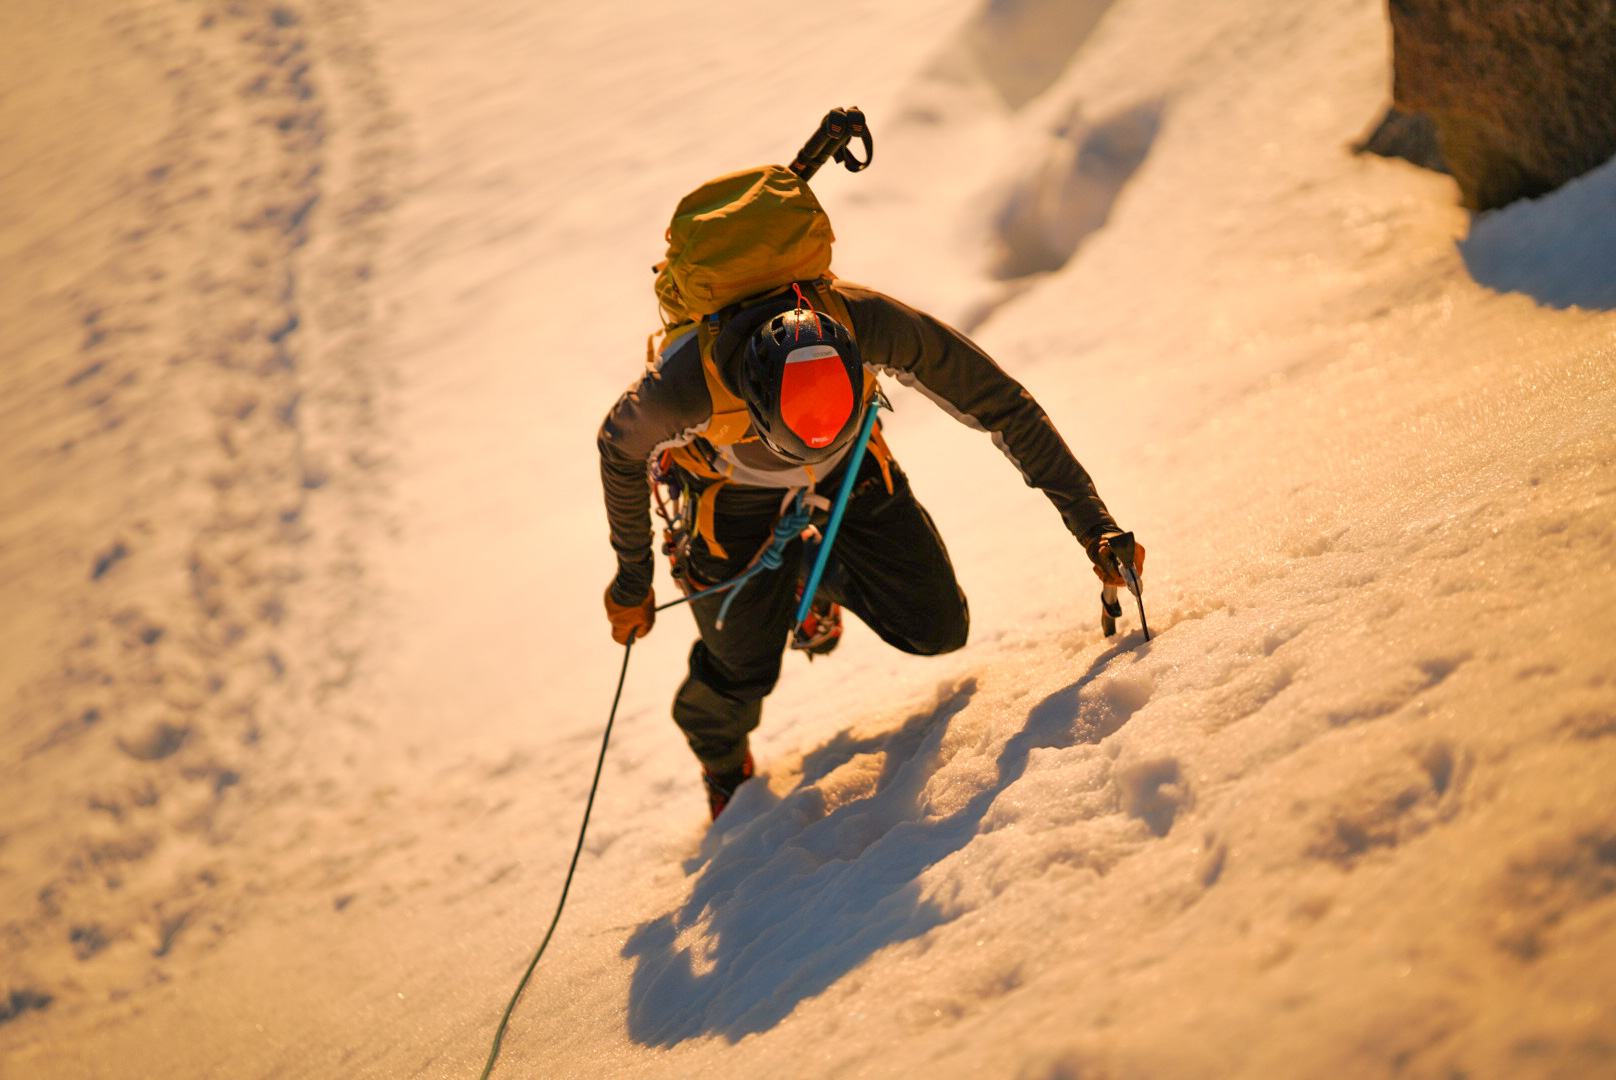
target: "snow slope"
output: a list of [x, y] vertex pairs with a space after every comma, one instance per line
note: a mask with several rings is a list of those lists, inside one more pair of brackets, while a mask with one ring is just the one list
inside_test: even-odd
[[[691, 635], [674, 611], [633, 651], [630, 679], [570, 906], [515, 1016], [496, 1075], [1094, 1077], [1600, 1076], [1616, 1061], [1616, 316], [1604, 208], [1616, 199], [1613, 168], [1472, 223], [1449, 182], [1345, 147], [1385, 105], [1385, 13], [1375, 3], [1332, 1], [838, 5], [793, 21], [787, 51], [771, 8], [326, 3], [220, 7], [216, 16], [272, 65], [307, 59], [324, 124], [306, 239], [255, 250], [239, 201], [216, 219], [142, 196], [152, 148], [244, 195], [271, 169], [229, 94], [192, 114], [109, 111], [130, 98], [196, 103], [163, 80], [207, 86], [201, 6], [156, 2], [140, 8], [143, 53], [107, 7], [97, 34], [35, 12], [34, 39], [95, 55], [123, 94], [88, 106], [72, 87], [16, 78], [29, 109], [0, 113], [37, 146], [62, 126], [15, 126], [52, 105], [101, 125], [4, 179], [40, 208], [6, 223], [12, 304], [63, 313], [60, 324], [8, 334], [1, 1073], [7, 1076], [476, 1076], [500, 1010], [549, 920], [622, 651], [608, 645], [598, 595], [611, 572], [591, 452], [594, 430], [655, 326], [647, 268], [681, 192], [709, 175], [790, 155], [825, 108], [857, 103], [869, 114], [877, 159], [815, 182], [839, 232], [837, 269], [968, 327], [1048, 409], [1122, 522], [1148, 546], [1145, 644], [1131, 608], [1116, 640], [1097, 630], [1097, 590], [1081, 551], [982, 437], [906, 392], [888, 436], [955, 555], [975, 616], [965, 651], [922, 661], [888, 651], [860, 626], [830, 660], [789, 664], [755, 743], [763, 773], [708, 831], [694, 767], [665, 711]], [[135, 278], [132, 250], [185, 286], [133, 289], [119, 363], [165, 392], [87, 401], [73, 381], [91, 359], [68, 299]], [[234, 429], [295, 395], [322, 482], [276, 441]], [[298, 275], [361, 282], [276, 339]], [[262, 406], [214, 380], [286, 340], [296, 362], [262, 369]], [[45, 452], [65, 424], [111, 428], [72, 473]], [[277, 482], [311, 492], [305, 537], [281, 538]], [[197, 557], [224, 548], [218, 603], [198, 601]], [[98, 679], [75, 678], [68, 642], [99, 634]], [[199, 455], [262, 462], [222, 487]], [[208, 282], [245, 298], [211, 321]], [[669, 45], [704, 27], [700, 63]], [[105, 190], [90, 230], [63, 224]]]

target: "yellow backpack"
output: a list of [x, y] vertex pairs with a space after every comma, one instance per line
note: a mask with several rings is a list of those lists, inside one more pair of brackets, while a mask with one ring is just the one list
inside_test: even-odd
[[[717, 177], [682, 198], [667, 231], [668, 255], [656, 268], [655, 288], [665, 327], [648, 341], [648, 364], [654, 365], [664, 345], [692, 331], [697, 333], [704, 373], [714, 412], [702, 438], [717, 447], [755, 439], [745, 402], [726, 386], [718, 372], [714, 346], [726, 320], [725, 311], [746, 301], [761, 301], [797, 285], [812, 304], [854, 333], [844, 301], [831, 286], [830, 261], [834, 232], [820, 203], [802, 178], [786, 166], [770, 165]], [[682, 446], [671, 451], [672, 460], [696, 475], [724, 482], [725, 478], [695, 449]], [[889, 456], [878, 431], [871, 441], [885, 474]], [[867, 404], [877, 391], [876, 377], [866, 369], [863, 402]], [[708, 518], [714, 500], [702, 499]]]
[[[653, 334], [648, 344], [648, 363], [654, 365], [661, 346], [694, 329], [698, 333], [704, 373], [713, 405], [713, 419], [702, 436], [713, 445], [727, 445], [747, 440], [751, 426], [745, 403], [728, 389], [719, 375], [713, 347], [725, 321], [724, 310], [745, 300], [761, 300], [799, 284], [812, 304], [853, 332], [846, 306], [830, 286], [831, 247], [835, 236], [824, 210], [804, 180], [787, 167], [772, 165], [724, 175], [706, 183], [681, 199], [667, 232], [668, 255], [658, 266], [655, 288], [665, 324], [661, 335]], [[875, 392], [875, 376], [866, 374], [865, 401]]]
[[667, 232], [668, 256], [657, 268], [656, 291], [669, 330], [701, 317], [719, 312], [731, 304], [796, 282], [817, 279], [829, 270], [834, 233], [822, 207], [806, 183], [788, 168], [772, 165], [729, 174], [705, 183], [680, 201]]

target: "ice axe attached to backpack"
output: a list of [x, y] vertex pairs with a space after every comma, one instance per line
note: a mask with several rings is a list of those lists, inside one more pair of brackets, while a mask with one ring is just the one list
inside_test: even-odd
[[[822, 120], [818, 129], [803, 146], [788, 168], [806, 183], [828, 159], [844, 165], [849, 172], [857, 172], [867, 167], [873, 159], [873, 142], [862, 111], [856, 107], [846, 108], [833, 108]], [[855, 138], [861, 142], [864, 150], [864, 160], [858, 160], [848, 147]]]
[[[1136, 544], [1132, 532], [1126, 532], [1107, 537], [1106, 542], [1113, 568], [1121, 577], [1136, 600], [1145, 640], [1150, 641], [1152, 636], [1146, 619], [1142, 601], [1142, 583], [1135, 569]], [[1116, 620], [1122, 613], [1117, 588], [1109, 583], [1102, 587], [1102, 602], [1101, 625], [1104, 636], [1109, 637], [1116, 633]]]

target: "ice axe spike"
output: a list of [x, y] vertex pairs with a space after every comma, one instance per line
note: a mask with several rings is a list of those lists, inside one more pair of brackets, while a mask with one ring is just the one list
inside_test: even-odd
[[1113, 636], [1116, 632], [1116, 619], [1121, 616], [1122, 610], [1115, 587], [1111, 585], [1103, 585], [1101, 599], [1102, 603], [1101, 622], [1103, 635], [1107, 637]]
[[[1106, 542], [1115, 569], [1135, 598], [1145, 640], [1149, 641], [1152, 637], [1144, 611], [1142, 599], [1142, 584], [1135, 569], [1135, 540], [1131, 531], [1107, 537]], [[1122, 613], [1116, 587], [1108, 584], [1103, 587], [1101, 599], [1102, 603], [1101, 625], [1104, 636], [1111, 636], [1115, 634], [1116, 618]]]

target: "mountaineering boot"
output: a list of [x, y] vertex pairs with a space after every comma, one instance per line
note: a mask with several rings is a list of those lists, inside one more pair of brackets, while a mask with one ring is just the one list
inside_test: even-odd
[[708, 798], [711, 817], [714, 822], [728, 804], [737, 788], [745, 781], [754, 775], [754, 759], [749, 749], [738, 768], [715, 773], [704, 765], [702, 775]]
[[[810, 661], [816, 656], [829, 654], [838, 646], [842, 631], [841, 606], [817, 595], [802, 623], [794, 627], [789, 644], [790, 649], [805, 651]], [[801, 588], [799, 584], [798, 599], [800, 603]]]
[[[805, 618], [793, 628], [789, 641], [790, 649], [806, 652], [810, 661], [816, 656], [829, 654], [839, 643], [842, 632], [841, 606], [826, 598], [825, 591], [822, 587], [816, 594]], [[803, 565], [796, 582], [794, 594], [795, 606], [800, 609], [810, 568], [818, 556], [819, 541], [804, 545]], [[832, 559], [826, 579], [834, 582], [839, 573], [839, 565]]]

